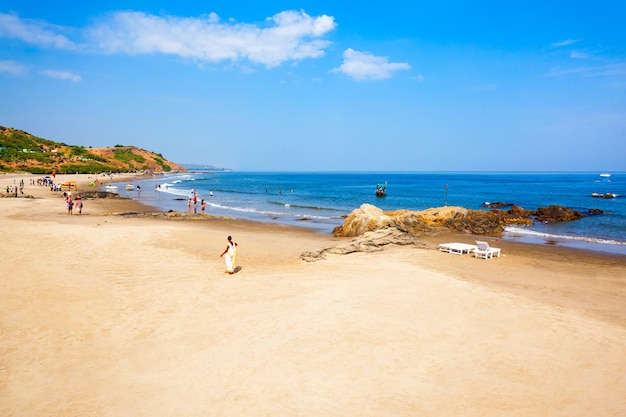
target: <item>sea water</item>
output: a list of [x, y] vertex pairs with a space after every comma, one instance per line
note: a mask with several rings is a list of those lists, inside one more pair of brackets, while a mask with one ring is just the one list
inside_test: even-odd
[[[372, 204], [386, 211], [399, 209], [420, 210], [448, 205], [487, 210], [486, 203], [500, 202], [517, 205], [530, 210], [551, 205], [560, 205], [586, 213], [591, 209], [600, 209], [604, 213], [587, 216], [580, 220], [544, 224], [538, 222], [531, 227], [510, 226], [502, 237], [532, 243], [546, 243], [626, 254], [626, 173], [613, 173], [609, 176], [601, 176], [597, 173], [477, 172], [325, 172], [314, 173], [284, 172], [244, 172], [199, 170], [194, 172], [157, 176], [152, 179], [135, 182], [142, 191], [127, 191], [121, 186], [119, 193], [162, 210], [188, 211], [188, 198], [196, 194], [198, 201], [194, 209], [200, 213], [200, 200], [205, 199], [208, 214], [275, 223], [312, 227], [322, 233], [329, 233], [336, 226], [342, 224], [345, 216], [363, 204]], [[387, 196], [376, 197], [375, 190], [377, 183], [387, 183]], [[592, 197], [592, 193], [616, 195], [613, 199]]]

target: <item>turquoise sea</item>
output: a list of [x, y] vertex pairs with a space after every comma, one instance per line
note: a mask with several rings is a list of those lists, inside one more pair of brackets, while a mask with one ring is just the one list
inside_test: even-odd
[[[313, 228], [322, 233], [328, 233], [343, 222], [343, 217], [364, 203], [372, 204], [384, 210], [408, 209], [419, 210], [447, 205], [464, 207], [470, 209], [484, 209], [485, 202], [501, 202], [514, 204], [530, 210], [554, 204], [569, 207], [586, 213], [591, 209], [600, 209], [605, 213], [589, 216], [576, 221], [509, 228], [502, 238], [541, 244], [553, 244], [609, 252], [626, 255], [626, 173], [578, 172], [574, 173], [532, 172], [337, 172], [312, 173], [286, 172], [244, 172], [197, 170], [189, 173], [165, 175], [134, 183], [135, 189], [127, 192], [121, 185], [118, 192], [161, 210], [187, 211], [187, 201], [196, 192], [198, 200], [197, 211], [200, 212], [200, 199], [207, 200], [206, 213], [273, 223], [289, 224]], [[375, 197], [375, 184], [387, 182], [387, 197]], [[615, 198], [594, 198], [591, 193], [614, 194]], [[135, 191], [138, 184], [141, 192]]]

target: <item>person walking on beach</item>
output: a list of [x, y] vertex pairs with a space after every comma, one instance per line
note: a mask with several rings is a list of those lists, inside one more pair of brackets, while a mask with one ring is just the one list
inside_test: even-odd
[[225, 259], [226, 271], [227, 273], [232, 274], [235, 272], [236, 264], [237, 243], [233, 241], [231, 236], [227, 236], [227, 244], [226, 248], [220, 257], [226, 255]]
[[71, 198], [68, 198], [67, 203], [68, 215], [72, 215], [73, 207], [74, 203]]
[[76, 201], [76, 205], [78, 209], [79, 215], [82, 214], [83, 203], [81, 198], [79, 197], [77, 197]]

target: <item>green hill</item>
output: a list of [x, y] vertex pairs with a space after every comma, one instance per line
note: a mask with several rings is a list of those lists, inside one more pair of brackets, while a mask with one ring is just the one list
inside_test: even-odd
[[161, 155], [132, 146], [115, 145], [111, 148], [86, 148], [82, 146], [74, 146], [37, 137], [21, 130], [0, 126], [0, 172], [27, 172], [39, 174], [54, 172], [63, 173], [77, 173], [124, 172], [149, 171], [157, 173], [176, 171], [185, 171], [184, 167], [169, 161]]

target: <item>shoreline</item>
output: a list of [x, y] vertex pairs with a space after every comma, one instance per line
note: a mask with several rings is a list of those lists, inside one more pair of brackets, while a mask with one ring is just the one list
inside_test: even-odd
[[[626, 266], [626, 258], [620, 253], [590, 249], [586, 247], [573, 247], [566, 244], [559, 245], [552, 240], [541, 236], [532, 236], [522, 239], [505, 235], [496, 237], [470, 234], [452, 231], [447, 231], [433, 236], [420, 236], [419, 240], [429, 243], [429, 249], [437, 249], [441, 239], [445, 236], [451, 236], [454, 241], [472, 243], [476, 240], [486, 240], [515, 250], [516, 253], [527, 252], [532, 252], [534, 257], [544, 253], [562, 257], [585, 256], [605, 262], [623, 262]], [[304, 224], [290, 224], [233, 217], [207, 214], [203, 217], [210, 219], [228, 220], [259, 229], [269, 229], [276, 228], [280, 230], [287, 229], [299, 230], [303, 233], [309, 233], [332, 238], [332, 234], [320, 232], [317, 228]], [[119, 198], [93, 200], [100, 202], [98, 206], [117, 208], [107, 213], [133, 212], [142, 213], [167, 213], [157, 207], [133, 198], [120, 195]], [[79, 191], [102, 191], [98, 188], [90, 187], [89, 184], [95, 176], [86, 174], [62, 174], [56, 176], [64, 179], [57, 182], [74, 181], [79, 185]], [[124, 173], [116, 175], [108, 182], [118, 184], [153, 179], [160, 175], [133, 174]], [[26, 178], [30, 175], [34, 178], [40, 177], [34, 174], [4, 174], [4, 178], [0, 174], [0, 190], [4, 188], [12, 179]], [[36, 192], [35, 198], [45, 198], [56, 195], [45, 187], [30, 186], [30, 191], [39, 189], [43, 192]], [[178, 212], [186, 215], [186, 211], [178, 210]], [[100, 210], [100, 214], [108, 211], [105, 210]], [[55, 193], [61, 198], [61, 192]]]
[[[525, 231], [523, 227], [515, 226], [510, 230], [505, 231], [498, 237], [504, 240], [539, 245], [546, 245], [550, 247], [562, 247], [587, 250], [599, 253], [605, 253], [626, 256], [626, 242], [614, 241], [600, 238], [545, 234], [532, 229]], [[313, 218], [293, 218], [282, 216], [272, 216], [262, 212], [234, 211], [233, 215], [228, 209], [218, 208], [208, 208], [212, 211], [217, 211], [216, 215], [240, 218], [270, 224], [284, 224], [313, 229], [320, 233], [331, 233], [333, 227], [340, 225], [343, 221], [339, 218], [332, 220], [324, 220], [320, 221]], [[144, 187], [140, 196], [133, 192], [127, 192], [122, 187], [118, 193], [141, 202], [159, 211], [175, 210], [185, 212], [186, 208], [184, 202], [186, 198], [174, 194], [165, 193], [171, 200], [164, 198], [162, 191], [157, 198], [143, 192], [146, 190], [150, 191], [151, 182], [148, 187]], [[154, 177], [139, 179], [150, 182]], [[177, 205], [175, 200], [180, 200]], [[345, 215], [349, 214], [348, 210]]]
[[[438, 252], [438, 244], [448, 242], [472, 243], [477, 237], [451, 232], [419, 238], [416, 245], [391, 245], [380, 251], [333, 255], [312, 264], [300, 260], [301, 252], [348, 243], [349, 239], [318, 234], [308, 228], [210, 217], [176, 219], [124, 217], [113, 213], [155, 211], [136, 201], [123, 199], [85, 199], [84, 214], [68, 216], [61, 194], [42, 187], [27, 185], [31, 198], [0, 198], [2, 223], [0, 247], [7, 256], [0, 282], [0, 414], [7, 415], [169, 416], [174, 415], [357, 415], [361, 414], [457, 416], [462, 408], [467, 416], [536, 415], [569, 416], [625, 414], [626, 366], [626, 259], [622, 256], [479, 237], [502, 249], [502, 258], [487, 260]], [[225, 274], [222, 257], [227, 234], [239, 243], [238, 268], [234, 275]], [[13, 178], [0, 176], [1, 186]]]

